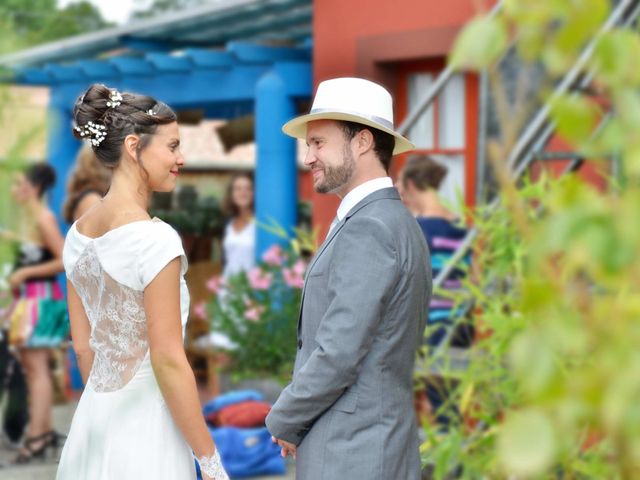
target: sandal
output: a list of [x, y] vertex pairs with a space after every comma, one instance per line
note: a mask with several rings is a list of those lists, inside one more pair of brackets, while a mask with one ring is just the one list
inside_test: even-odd
[[[51, 445], [51, 432], [46, 432], [46, 433], [33, 437], [26, 438], [21, 450], [12, 462], [13, 464], [22, 465], [27, 464], [36, 459], [43, 461], [46, 459], [46, 451]], [[40, 447], [34, 448], [32, 445], [41, 443]]]

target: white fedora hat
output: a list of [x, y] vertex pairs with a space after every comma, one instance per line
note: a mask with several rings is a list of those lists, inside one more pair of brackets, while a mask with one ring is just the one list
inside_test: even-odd
[[306, 139], [307, 123], [311, 121], [324, 119], [349, 121], [369, 126], [390, 134], [395, 137], [394, 155], [406, 152], [415, 149], [415, 145], [394, 130], [392, 97], [385, 88], [371, 81], [359, 78], [336, 78], [321, 82], [318, 87], [310, 113], [293, 119], [286, 123], [282, 128], [287, 135], [297, 138]]

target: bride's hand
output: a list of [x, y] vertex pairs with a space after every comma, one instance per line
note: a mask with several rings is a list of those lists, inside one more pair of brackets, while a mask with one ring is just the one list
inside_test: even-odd
[[229, 477], [219, 477], [221, 476], [215, 477], [211, 477], [203, 473], [202, 476], [202, 480], [229, 480]]
[[200, 457], [198, 460], [203, 480], [230, 480], [222, 464], [218, 450], [216, 450], [213, 456], [207, 457]]
[[219, 475], [216, 477], [212, 477], [208, 476], [201, 472], [203, 480], [230, 480], [228, 476], [228, 475], [221, 476]]

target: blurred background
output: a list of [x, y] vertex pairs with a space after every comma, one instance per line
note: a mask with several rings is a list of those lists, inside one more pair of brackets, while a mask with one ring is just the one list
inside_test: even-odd
[[[340, 76], [360, 76], [383, 84], [395, 98], [395, 126], [418, 146], [416, 152], [395, 157], [390, 174], [403, 187], [417, 187], [402, 173], [413, 155], [425, 156], [447, 170], [434, 187], [442, 206], [461, 224], [461, 236], [434, 257], [434, 290], [448, 302], [447, 314], [429, 315], [428, 340], [435, 328], [445, 333], [428, 342], [416, 366], [416, 410], [422, 426], [424, 478], [640, 478], [640, 416], [636, 402], [640, 389], [637, 346], [639, 232], [634, 219], [637, 214], [640, 132], [638, 0], [449, 0], [312, 0], [1, 0], [0, 17], [0, 228], [14, 233], [25, 218], [9, 194], [16, 172], [41, 161], [54, 167], [58, 180], [46, 198], [64, 233], [70, 226], [62, 211], [82, 144], [71, 136], [71, 111], [76, 98], [92, 83], [151, 95], [177, 110], [186, 162], [175, 192], [154, 196], [151, 212], [177, 228], [191, 262], [187, 278], [193, 303], [185, 346], [200, 383], [205, 411], [214, 397], [233, 391], [254, 391], [265, 404], [272, 403], [287, 380], [295, 353], [295, 332], [304, 265], [325, 236], [340, 200], [315, 193], [303, 162], [307, 146], [284, 135], [280, 126], [292, 117], [307, 112], [318, 82]], [[52, 353], [51, 371], [56, 381], [55, 429], [65, 433], [82, 387], [69, 343]], [[228, 274], [225, 252], [229, 223], [243, 216], [256, 221], [247, 267]], [[7, 281], [16, 256], [15, 241], [0, 240], [0, 293], [5, 314], [12, 307]], [[0, 469], [0, 479], [54, 478], [55, 455], [42, 465]], [[234, 181], [249, 172], [251, 207], [232, 195]], [[294, 476], [293, 465], [270, 466], [267, 458], [263, 471], [239, 472], [239, 476], [276, 473]], [[18, 438], [6, 438], [0, 457], [9, 463]], [[240, 302], [219, 302], [221, 289]], [[236, 210], [225, 207], [225, 195], [235, 202]], [[463, 325], [467, 340], [458, 339]]]

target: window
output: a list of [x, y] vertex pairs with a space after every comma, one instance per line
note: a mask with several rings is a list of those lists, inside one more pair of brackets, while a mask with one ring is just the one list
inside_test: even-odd
[[[417, 147], [415, 153], [428, 155], [440, 162], [448, 168], [448, 173], [440, 189], [440, 193], [444, 201], [449, 208], [460, 213], [461, 204], [460, 199], [464, 203], [465, 190], [465, 76], [458, 74], [451, 78], [427, 110], [419, 118], [409, 132], [408, 137]], [[407, 75], [407, 113], [414, 109], [428, 92], [437, 77], [437, 73], [425, 72], [415, 72]]]
[[[409, 139], [419, 148], [423, 148], [430, 149], [434, 148], [434, 106], [432, 103], [427, 111], [423, 113], [410, 130], [409, 135]], [[410, 112], [412, 106], [417, 105], [420, 100], [426, 93], [430, 89], [433, 82], [433, 75], [424, 73], [409, 75], [408, 96], [408, 107], [407, 111]]]
[[[435, 100], [412, 127], [409, 133], [409, 139], [420, 149], [438, 150], [465, 149], [465, 79], [463, 75], [455, 75], [449, 81]], [[410, 112], [421, 100], [427, 94], [435, 79], [434, 75], [430, 73], [415, 73], [408, 76], [408, 100], [407, 111]]]

